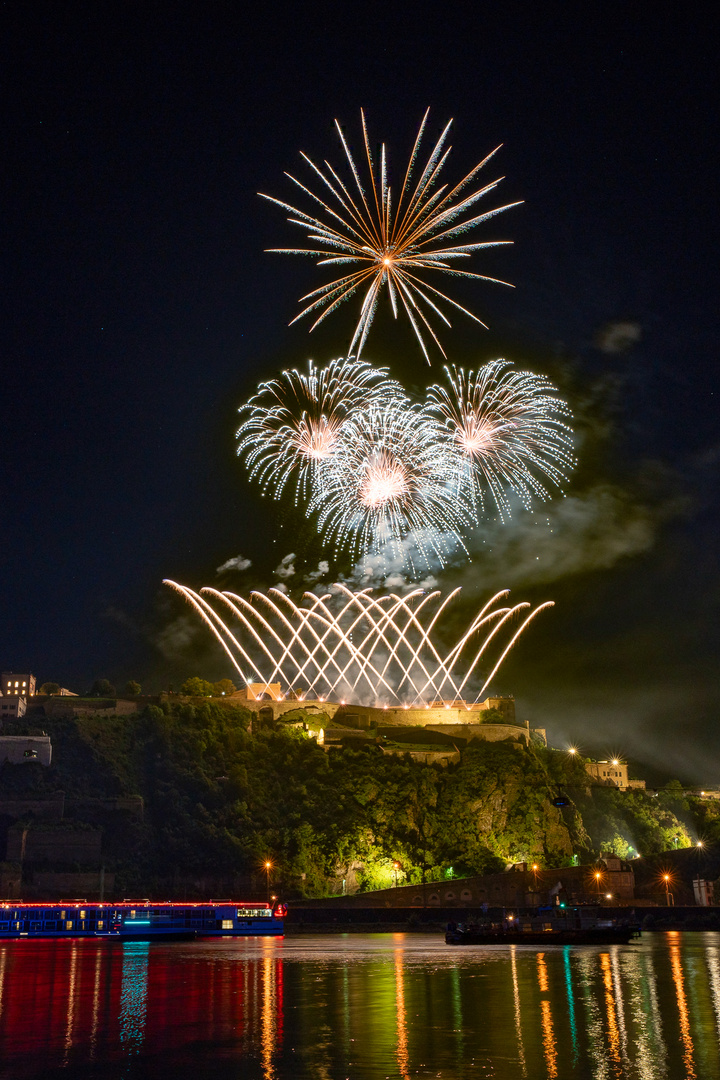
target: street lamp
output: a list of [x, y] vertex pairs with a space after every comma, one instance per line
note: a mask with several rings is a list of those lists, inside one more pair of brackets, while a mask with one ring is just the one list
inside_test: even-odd
[[666, 893], [666, 906], [670, 906], [674, 904], [674, 899], [673, 895], [669, 890], [669, 883], [671, 879], [670, 874], [666, 873], [662, 876], [665, 883]]
[[601, 876], [602, 876], [600, 871], [596, 871], [594, 875], [596, 881], [596, 885], [598, 894], [598, 899], [600, 896], [600, 886]]
[[398, 872], [401, 868], [401, 864], [397, 861], [393, 861], [393, 868], [395, 879], [395, 888], [399, 887], [398, 886]]
[[267, 902], [270, 903], [270, 871], [272, 867], [272, 863], [270, 861], [266, 861], [264, 865], [266, 873], [266, 882]]

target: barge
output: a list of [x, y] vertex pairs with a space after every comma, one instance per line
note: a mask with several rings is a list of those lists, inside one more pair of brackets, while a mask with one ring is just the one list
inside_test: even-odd
[[6, 901], [0, 903], [0, 940], [11, 938], [58, 938], [81, 937], [120, 939], [188, 939], [204, 937], [283, 936], [286, 906], [258, 902], [214, 901], [192, 903], [160, 902], [145, 900], [126, 900], [122, 902], [88, 902], [83, 899], [57, 902], [38, 902]]
[[446, 943], [452, 945], [503, 945], [512, 944], [543, 947], [554, 945], [595, 945], [626, 944], [641, 934], [639, 925], [626, 919], [603, 918], [597, 910], [575, 907], [568, 909], [564, 907], [540, 908], [531, 915], [521, 916], [513, 914], [504, 915], [501, 920], [486, 920], [448, 925], [445, 937]]

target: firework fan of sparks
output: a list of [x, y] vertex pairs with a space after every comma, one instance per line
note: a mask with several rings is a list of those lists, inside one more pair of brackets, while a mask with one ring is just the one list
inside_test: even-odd
[[318, 513], [318, 528], [340, 548], [348, 548], [353, 556], [386, 545], [393, 554], [400, 553], [402, 540], [411, 532], [416, 538], [420, 555], [427, 563], [431, 554], [443, 564], [450, 548], [462, 544], [462, 531], [472, 520], [472, 507], [462, 492], [452, 491], [451, 482], [457, 453], [451, 440], [443, 438], [442, 427], [420, 407], [408, 404], [393, 408], [375, 406], [356, 411], [348, 419], [339, 433], [334, 455], [321, 465], [309, 509]]
[[322, 198], [290, 174], [286, 174], [317, 208], [314, 216], [278, 199], [258, 193], [291, 213], [290, 222], [305, 229], [314, 247], [267, 249], [275, 252], [316, 256], [319, 266], [347, 265], [348, 270], [300, 299], [306, 305], [293, 322], [309, 314], [315, 318], [311, 330], [359, 290], [363, 291], [360, 313], [349, 351], [361, 355], [381, 293], [386, 287], [395, 319], [401, 307], [408, 317], [426, 360], [430, 362], [424, 333], [430, 336], [442, 353], [446, 355], [429, 319], [436, 318], [449, 327], [448, 308], [457, 309], [484, 326], [480, 318], [426, 281], [429, 272], [507, 284], [498, 279], [458, 268], [458, 264], [479, 250], [512, 243], [504, 240], [459, 243], [464, 234], [500, 213], [520, 203], [514, 202], [477, 214], [473, 211], [477, 202], [496, 188], [501, 178], [466, 193], [483, 167], [500, 147], [493, 151], [453, 188], [438, 181], [451, 149], [446, 144], [452, 120], [447, 124], [424, 165], [416, 170], [421, 141], [427, 124], [429, 109], [423, 119], [410, 158], [396, 206], [391, 196], [385, 148], [383, 144], [377, 168], [371, 152], [365, 119], [361, 111], [363, 141], [369, 183], [367, 191], [339, 123], [335, 123], [352, 177], [346, 183], [326, 160], [320, 168], [305, 155], [301, 155], [322, 185]]
[[458, 453], [458, 486], [470, 500], [483, 506], [488, 492], [502, 519], [510, 514], [509, 492], [513, 492], [528, 509], [533, 498], [549, 498], [546, 481], [560, 488], [575, 461], [572, 451], [572, 430], [566, 422], [571, 412], [547, 377], [524, 371], [516, 371], [508, 361], [498, 360], [485, 365], [476, 372], [445, 367], [449, 388], [435, 385], [428, 389], [427, 413], [440, 421]]
[[245, 683], [259, 682], [266, 687], [280, 679], [301, 699], [337, 700], [341, 695], [418, 704], [441, 700], [464, 703], [472, 686], [475, 691], [480, 665], [485, 677], [474, 699], [480, 700], [512, 647], [537, 615], [553, 605], [550, 600], [533, 608], [527, 602], [511, 605], [504, 602], [509, 590], [498, 592], [475, 616], [466, 630], [447, 652], [435, 637], [437, 623], [460, 588], [442, 598], [439, 589], [426, 593], [420, 587], [402, 597], [392, 592], [374, 599], [369, 588], [357, 593], [338, 583], [323, 595], [306, 593], [300, 606], [278, 589], [252, 593], [249, 601], [233, 593], [205, 587], [199, 593], [168, 579], [164, 583], [182, 595], [205, 622]]
[[351, 358], [337, 358], [320, 370], [309, 360], [307, 373], [292, 370], [284, 371], [279, 379], [260, 384], [257, 393], [239, 410], [243, 420], [237, 432], [238, 455], [244, 456], [250, 477], [257, 480], [265, 490], [269, 486], [278, 497], [292, 475], [296, 475], [296, 495], [306, 494], [318, 467], [333, 455], [341, 429], [348, 416], [358, 407], [383, 403], [387, 407], [407, 400], [399, 385], [388, 377], [387, 370]]

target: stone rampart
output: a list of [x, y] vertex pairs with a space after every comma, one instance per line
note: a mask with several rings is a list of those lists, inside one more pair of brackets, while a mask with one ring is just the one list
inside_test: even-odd
[[0, 764], [6, 761], [13, 764], [25, 764], [36, 761], [45, 766], [51, 765], [52, 751], [50, 736], [0, 736]]
[[9, 828], [7, 834], [7, 849], [6, 860], [14, 862], [38, 862], [47, 860], [53, 862], [98, 863], [100, 859], [102, 834], [100, 830], [91, 829], [79, 830], [27, 827], [16, 825]]

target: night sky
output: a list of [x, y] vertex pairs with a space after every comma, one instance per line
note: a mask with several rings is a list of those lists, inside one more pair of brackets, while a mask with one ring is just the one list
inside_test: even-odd
[[[0, 663], [84, 692], [96, 676], [156, 691], [196, 673], [212, 679], [232, 675], [219, 650], [161, 579], [245, 589], [268, 586], [283, 555], [297, 554], [293, 592], [326, 553], [290, 507], [277, 507], [247, 484], [233, 448], [238, 406], [260, 380], [313, 357], [318, 364], [345, 352], [355, 324], [348, 304], [310, 337], [303, 323], [288, 327], [300, 296], [323, 281], [311, 263], [262, 251], [298, 241], [282, 212], [257, 198], [256, 191], [290, 197], [283, 170], [299, 171], [299, 151], [339, 162], [336, 116], [357, 145], [360, 106], [399, 173], [428, 104], [433, 134], [454, 116], [449, 178], [458, 178], [500, 142], [494, 175], [506, 175], [498, 196], [526, 202], [489, 225], [484, 233], [516, 241], [473, 267], [514, 282], [514, 291], [473, 281], [453, 291], [490, 325], [487, 332], [459, 316], [443, 339], [451, 361], [472, 365], [502, 356], [555, 379], [576, 413], [578, 467], [563, 499], [472, 538], [473, 561], [443, 574], [442, 586], [463, 583], [469, 618], [478, 600], [507, 584], [516, 599], [556, 600], [504, 666], [495, 688], [516, 694], [520, 716], [549, 729], [551, 741], [625, 753], [707, 784], [720, 784], [718, 654], [718, 549], [717, 74], [707, 26], [684, 4], [640, 5], [637, 18], [609, 4], [573, 19], [566, 4], [529, 17], [530, 5], [316, 5], [254, 9], [247, 4], [5, 4], [2, 9], [3, 210], [2, 367], [2, 605]], [[415, 393], [440, 377], [440, 358], [428, 369], [407, 327], [382, 316], [371, 334], [364, 358], [385, 364]], [[253, 562], [243, 573], [215, 569], [239, 554]]]

